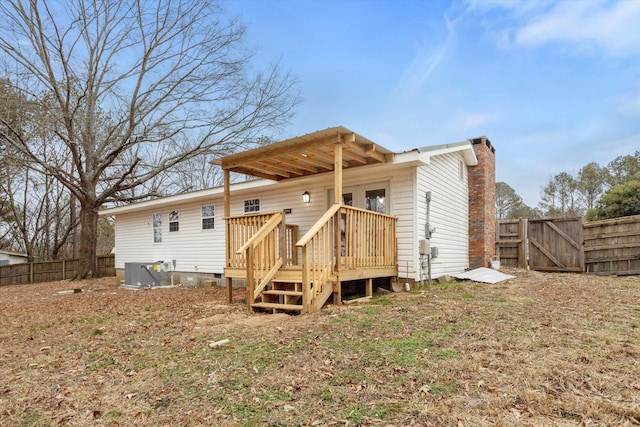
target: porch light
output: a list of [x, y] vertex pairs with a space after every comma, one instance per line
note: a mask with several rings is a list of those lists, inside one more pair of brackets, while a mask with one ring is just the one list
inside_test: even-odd
[[307, 191], [305, 191], [302, 195], [302, 199], [304, 203], [309, 203], [310, 201], [310, 193]]

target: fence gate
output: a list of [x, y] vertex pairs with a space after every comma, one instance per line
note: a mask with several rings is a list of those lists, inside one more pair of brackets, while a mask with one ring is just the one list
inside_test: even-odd
[[529, 260], [529, 266], [531, 270], [546, 271], [571, 272], [584, 272], [583, 229], [582, 218], [563, 218], [559, 219], [528, 220]]
[[525, 269], [527, 266], [527, 258], [526, 254], [527, 242], [527, 219], [506, 219], [497, 221], [496, 253], [500, 260], [502, 266], [509, 267], [513, 267]]

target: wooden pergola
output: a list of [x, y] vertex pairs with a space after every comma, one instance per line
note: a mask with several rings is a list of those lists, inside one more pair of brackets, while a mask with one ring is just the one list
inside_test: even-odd
[[213, 160], [212, 163], [220, 165], [224, 172], [224, 217], [230, 216], [230, 171], [276, 181], [334, 171], [334, 200], [341, 201], [342, 189], [342, 171], [349, 168], [391, 161], [395, 154], [343, 126], [329, 128], [261, 147]]
[[[340, 205], [343, 189], [343, 170], [361, 166], [390, 162], [393, 158], [393, 153], [345, 127], [340, 126], [330, 128], [213, 160], [212, 163], [221, 166], [224, 172], [224, 218], [230, 218], [231, 212], [230, 199], [230, 173], [233, 172], [270, 180], [279, 181], [330, 172], [334, 173], [334, 200]], [[227, 289], [229, 302], [232, 298], [232, 277], [227, 277]], [[227, 252], [231, 247], [227, 245]], [[229, 261], [229, 252], [226, 257]]]

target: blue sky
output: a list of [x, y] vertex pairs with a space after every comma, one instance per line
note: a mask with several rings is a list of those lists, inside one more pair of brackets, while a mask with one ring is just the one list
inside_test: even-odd
[[281, 137], [292, 137], [340, 124], [396, 152], [428, 145], [455, 142], [486, 134], [497, 149], [497, 179], [511, 185], [529, 206], [537, 206], [541, 190], [550, 177], [563, 171], [574, 173], [591, 161], [604, 165], [616, 157], [640, 151], [640, 0], [605, 1], [589, 0], [548, 1], [472, 0], [464, 1], [228, 0], [225, 9], [248, 25], [247, 44], [256, 50], [256, 67], [277, 60], [297, 78], [304, 101]]

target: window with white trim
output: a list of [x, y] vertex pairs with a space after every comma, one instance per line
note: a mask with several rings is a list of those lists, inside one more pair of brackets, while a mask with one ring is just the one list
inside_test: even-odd
[[179, 210], [173, 210], [169, 211], [169, 232], [178, 232], [179, 230], [179, 216], [180, 218]]
[[153, 213], [152, 217], [153, 233], [153, 242], [156, 243], [161, 243], [162, 241], [162, 214], [160, 213]]
[[260, 199], [251, 199], [249, 200], [244, 200], [244, 213], [246, 214], [259, 213], [260, 211]]
[[205, 230], [210, 229], [214, 229], [215, 223], [215, 209], [214, 205], [206, 205], [202, 207], [202, 229]]

